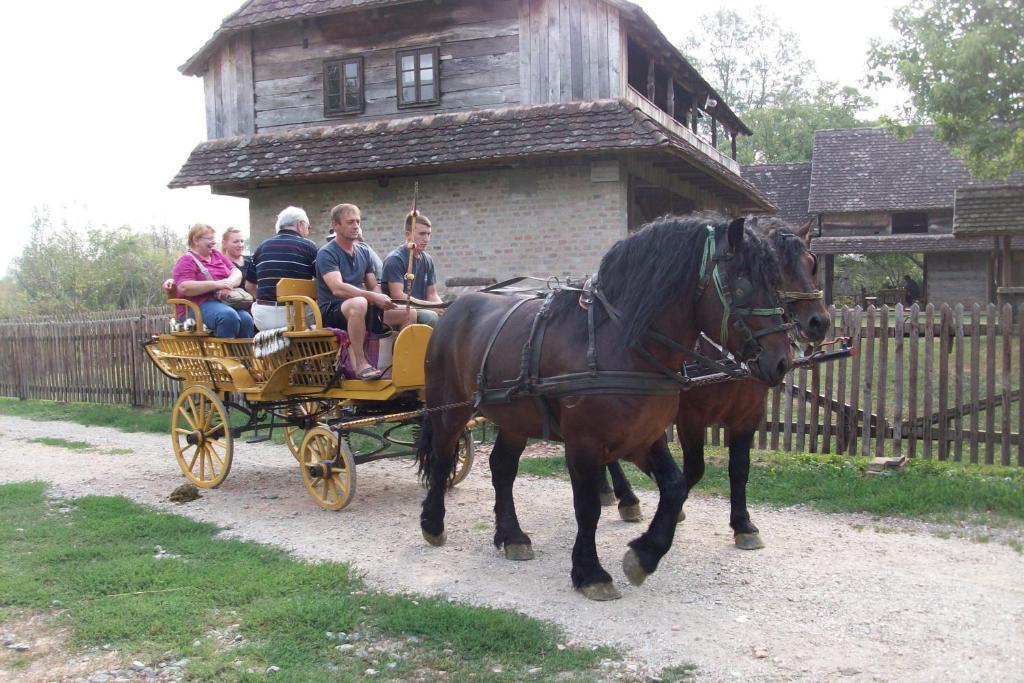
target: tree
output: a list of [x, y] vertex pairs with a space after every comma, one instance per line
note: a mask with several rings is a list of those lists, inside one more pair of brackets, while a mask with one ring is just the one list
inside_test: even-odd
[[1015, 171], [1024, 171], [1024, 50], [1021, 38], [1024, 33], [1024, 12], [1020, 0], [914, 0], [895, 11], [891, 22], [901, 37], [892, 43], [873, 42], [869, 55], [870, 81], [886, 84], [894, 79], [912, 92], [912, 103], [902, 116], [904, 123], [928, 118], [936, 125], [936, 136], [962, 155], [972, 172], [981, 177], [1004, 177]]
[[182, 248], [181, 239], [164, 227], [138, 232], [124, 226], [112, 230], [88, 227], [77, 231], [66, 225], [53, 227], [48, 211], [36, 209], [33, 215], [30, 242], [12, 263], [9, 276], [0, 290], [13, 299], [0, 307], [0, 313], [6, 316], [113, 310], [155, 305], [164, 301], [160, 283], [169, 273]]
[[804, 94], [804, 74], [813, 71], [813, 63], [802, 56], [795, 34], [782, 28], [775, 17], [759, 6], [754, 9], [749, 20], [733, 10], [723, 9], [701, 17], [698, 30], [687, 38], [682, 49], [734, 111], [740, 112], [774, 106]]
[[775, 106], [750, 110], [744, 114], [744, 121], [753, 130], [753, 135], [737, 138], [737, 160], [743, 164], [776, 162], [790, 162], [809, 161], [812, 157], [814, 130], [853, 127], [866, 124], [857, 118], [857, 114], [871, 105], [871, 100], [849, 86], [840, 88], [836, 83], [827, 82], [819, 85], [813, 96], [802, 97], [782, 100]]
[[687, 38], [682, 49], [730, 106], [754, 132], [753, 136], [743, 136], [737, 139], [737, 156], [740, 163], [810, 161], [814, 130], [864, 125], [857, 117], [874, 103], [855, 88], [817, 80], [813, 62], [802, 55], [794, 34], [780, 26], [776, 18], [757, 6], [748, 18], [734, 11], [721, 9], [700, 19], [698, 30]]

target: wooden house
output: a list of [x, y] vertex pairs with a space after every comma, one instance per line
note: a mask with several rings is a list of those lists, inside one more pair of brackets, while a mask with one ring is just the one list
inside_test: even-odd
[[384, 253], [401, 241], [401, 226], [418, 182], [420, 209], [435, 222], [432, 249], [442, 277], [580, 274], [594, 269], [602, 252], [634, 226], [666, 212], [710, 208], [733, 214], [771, 210], [771, 201], [742, 177], [735, 156], [735, 136], [751, 132], [636, 4], [614, 0], [250, 0], [221, 24], [210, 40], [180, 68], [184, 74], [204, 78], [208, 140], [194, 148], [170, 187], [209, 185], [213, 192], [248, 198], [254, 243], [272, 234], [274, 215], [287, 204], [304, 206], [320, 234], [326, 234], [329, 208], [343, 201], [361, 205], [366, 239]]
[[811, 163], [743, 167], [743, 175], [772, 199], [794, 223], [812, 218], [817, 228], [811, 248], [823, 257], [825, 288], [829, 298], [833, 289], [835, 254], [914, 253], [923, 264], [922, 299], [934, 303], [966, 303], [994, 301], [991, 258], [993, 239], [966, 232], [954, 236], [954, 198], [958, 190], [977, 183], [960, 159], [935, 137], [931, 127], [922, 127], [902, 141], [881, 128], [816, 130]]

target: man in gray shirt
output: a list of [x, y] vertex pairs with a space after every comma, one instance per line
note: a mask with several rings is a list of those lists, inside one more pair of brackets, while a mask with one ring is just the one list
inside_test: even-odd
[[[413, 305], [426, 305], [439, 304], [443, 301], [437, 291], [436, 283], [437, 279], [434, 264], [426, 249], [431, 239], [432, 225], [428, 217], [418, 214], [411, 213], [406, 217], [404, 234], [405, 242], [394, 250], [384, 259], [382, 280], [385, 291], [394, 300], [403, 300], [410, 298]], [[438, 314], [433, 310], [422, 308], [417, 311], [417, 322], [433, 326], [438, 321]], [[405, 278], [408, 271], [409, 248], [410, 243], [413, 247], [413, 265], [412, 272], [414, 277], [407, 290], [405, 284]]]
[[369, 321], [372, 330], [374, 320], [379, 318], [384, 324], [400, 328], [415, 321], [415, 314], [398, 308], [389, 297], [381, 292], [373, 266], [375, 254], [371, 248], [359, 240], [362, 213], [356, 205], [340, 204], [331, 211], [331, 226], [335, 233], [335, 239], [321, 247], [316, 258], [316, 270], [319, 305], [325, 326], [348, 330], [354, 369], [357, 379], [370, 380], [379, 378], [382, 372], [367, 361], [364, 352], [364, 344]]

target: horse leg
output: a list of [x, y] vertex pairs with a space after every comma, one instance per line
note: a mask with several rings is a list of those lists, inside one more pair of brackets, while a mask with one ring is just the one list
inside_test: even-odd
[[734, 544], [741, 549], [752, 550], [763, 548], [764, 544], [760, 537], [758, 528], [751, 522], [746, 500], [746, 491], [750, 467], [750, 451], [754, 434], [752, 433], [730, 435], [729, 456], [730, 501], [731, 505], [730, 525], [734, 532]]
[[[683, 452], [683, 473], [687, 488], [687, 494], [702, 478], [705, 472], [704, 441], [704, 429], [698, 431], [678, 430]], [[679, 523], [686, 519], [685, 510], [681, 507], [678, 519]]]
[[[607, 476], [602, 476], [600, 487], [600, 499], [602, 507], [608, 507], [616, 503], [616, 498]], [[607, 466], [607, 474], [611, 475], [612, 471], [611, 468], [615, 465], [614, 463]]]
[[441, 546], [447, 541], [444, 522], [445, 512], [445, 493], [449, 487], [456, 462], [455, 455], [459, 438], [470, 414], [460, 411], [452, 410], [441, 418], [426, 421], [417, 457], [421, 464], [421, 470], [428, 481], [428, 491], [423, 503], [421, 515], [421, 530], [425, 539], [433, 546]]
[[518, 470], [519, 460], [528, 440], [524, 437], [513, 436], [499, 430], [490, 457], [490, 464], [492, 483], [495, 493], [495, 528], [494, 543], [496, 547], [503, 548], [507, 559], [514, 560], [531, 560], [534, 556], [530, 538], [522, 531], [516, 513], [512, 489]]
[[618, 500], [618, 509], [621, 520], [629, 522], [638, 522], [642, 520], [643, 516], [638, 499], [632, 489], [620, 463], [616, 461], [607, 465], [608, 472], [611, 476], [615, 496]]
[[566, 462], [572, 485], [577, 529], [577, 533], [572, 552], [572, 562], [571, 579], [574, 587], [582, 592], [586, 598], [600, 601], [618, 599], [622, 595], [615, 587], [610, 576], [601, 565], [596, 550], [596, 529], [600, 514], [600, 481], [604, 475], [603, 467], [595, 463], [591, 456], [593, 452], [566, 444]]
[[660, 560], [671, 547], [679, 513], [687, 496], [687, 489], [684, 475], [674, 460], [668, 448], [666, 439], [662, 438], [651, 449], [648, 462], [650, 471], [658, 486], [660, 495], [657, 509], [647, 531], [642, 535], [629, 543], [630, 549], [623, 558], [623, 568], [630, 582], [637, 586], [641, 585], [648, 575], [652, 574], [656, 569]]

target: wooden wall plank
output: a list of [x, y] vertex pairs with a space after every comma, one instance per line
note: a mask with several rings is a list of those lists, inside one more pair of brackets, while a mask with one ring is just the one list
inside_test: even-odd
[[519, 66], [521, 100], [523, 104], [534, 104], [534, 94], [532, 84], [532, 63], [531, 59], [532, 51], [531, 37], [532, 33], [532, 26], [530, 12], [531, 0], [518, 0], [518, 53], [517, 57]]
[[558, 102], [561, 98], [561, 51], [560, 28], [562, 3], [558, 0], [548, 0], [548, 7], [546, 31], [548, 38], [547, 52], [548, 66], [548, 87], [545, 96], [545, 102]]
[[626, 42], [625, 33], [621, 28], [619, 10], [609, 5], [607, 9], [608, 29], [608, 56], [610, 97], [623, 97], [626, 93]]

